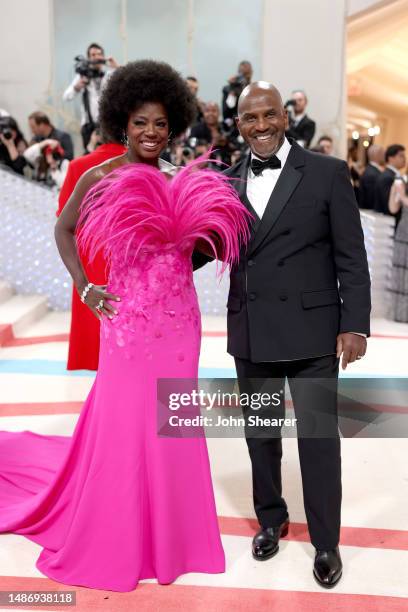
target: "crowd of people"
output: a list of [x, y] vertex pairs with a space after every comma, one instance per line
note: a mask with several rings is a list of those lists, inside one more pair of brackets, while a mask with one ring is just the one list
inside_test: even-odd
[[[250, 61], [244, 60], [239, 63], [237, 71], [222, 89], [219, 103], [211, 100], [205, 101], [199, 97], [199, 80], [193, 75], [186, 76], [186, 83], [195, 101], [195, 115], [192, 125], [180, 136], [171, 140], [166, 150], [162, 152], [162, 158], [180, 167], [213, 147], [213, 158], [219, 161], [219, 166], [214, 165], [214, 169], [222, 169], [237, 162], [248, 147], [240, 135], [236, 125], [237, 105], [240, 92], [252, 81], [253, 69]], [[25, 138], [16, 121], [8, 111], [1, 111], [0, 124], [0, 164], [6, 165], [14, 171], [51, 186], [62, 187], [69, 161], [73, 159], [73, 141], [71, 135], [55, 128], [47, 115], [41, 111], [34, 111], [28, 118], [28, 125], [32, 135], [29, 139]], [[68, 103], [80, 97], [80, 117], [83, 154], [89, 154], [104, 142], [99, 126], [99, 103], [101, 95], [110, 77], [119, 66], [114, 57], [107, 57], [102, 46], [91, 42], [86, 51], [86, 56], [76, 56], [75, 61], [75, 76], [64, 92], [62, 98]], [[315, 134], [316, 123], [306, 115], [307, 97], [304, 91], [293, 91], [285, 106], [288, 112], [289, 124], [287, 134], [305, 147], [309, 148]], [[316, 150], [325, 153], [326, 151], [319, 140]], [[125, 144], [122, 139], [117, 144]]]
[[385, 149], [379, 145], [373, 144], [367, 150], [368, 164], [361, 174], [355, 166], [353, 178], [358, 203], [361, 209], [370, 210], [395, 218], [395, 229], [391, 279], [389, 287], [393, 297], [391, 317], [398, 322], [408, 323], [408, 188], [407, 163], [405, 147], [400, 144], [392, 144]]
[[[249, 150], [237, 127], [236, 122], [238, 98], [245, 87], [252, 82], [253, 68], [247, 59], [239, 63], [236, 74], [232, 75], [222, 89], [220, 98], [221, 104], [213, 100], [205, 101], [199, 95], [200, 83], [195, 75], [187, 75], [185, 82], [194, 100], [195, 116], [191, 125], [180, 136], [171, 135], [167, 147], [161, 153], [162, 159], [177, 166], [183, 166], [212, 148], [212, 168], [220, 171], [238, 162]], [[15, 172], [61, 190], [67, 175], [69, 163], [74, 157], [73, 139], [70, 134], [54, 127], [48, 115], [41, 111], [33, 111], [28, 118], [28, 125], [32, 138], [26, 139], [16, 120], [6, 111], [0, 109], [0, 165], [5, 165]], [[374, 143], [366, 151], [366, 162], [362, 163], [358, 147], [354, 145], [349, 149], [348, 164], [355, 194], [360, 208], [394, 216], [396, 220], [396, 244], [406, 245], [408, 233], [404, 222], [398, 230], [404, 208], [407, 182], [405, 147], [400, 144], [392, 144], [385, 149]], [[114, 142], [101, 132], [99, 125], [99, 103], [101, 95], [111, 76], [119, 66], [114, 57], [107, 57], [102, 46], [92, 42], [87, 48], [86, 56], [75, 57], [75, 77], [63, 93], [63, 100], [69, 102], [81, 96], [81, 133], [84, 156], [106, 146], [127, 147], [126, 139], [118, 134]], [[316, 122], [307, 115], [308, 98], [304, 90], [294, 90], [284, 106], [288, 115], [287, 135], [303, 147], [324, 155], [333, 155], [335, 147], [332, 136], [323, 133], [315, 142]], [[394, 274], [393, 292], [402, 292], [404, 302], [408, 302], [405, 276]], [[403, 313], [399, 307], [395, 315], [396, 320], [408, 321], [408, 314], [406, 306]], [[402, 262], [405, 270], [408, 266], [408, 256], [400, 253], [397, 259]], [[69, 176], [69, 186], [73, 182]]]
[[52, 123], [48, 115], [41, 111], [35, 111], [28, 116], [28, 123], [32, 138], [27, 142], [16, 120], [3, 109], [0, 113], [0, 166], [5, 166], [19, 174], [51, 186], [61, 187], [65, 178], [69, 163], [74, 157], [74, 149], [71, 135], [55, 127]]

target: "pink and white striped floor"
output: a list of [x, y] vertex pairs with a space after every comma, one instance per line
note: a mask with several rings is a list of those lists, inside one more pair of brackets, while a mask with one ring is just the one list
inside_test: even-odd
[[[258, 563], [250, 556], [250, 542], [256, 528], [251, 500], [250, 465], [244, 440], [238, 439], [208, 439], [220, 526], [227, 558], [227, 572], [223, 575], [188, 574], [169, 586], [160, 586], [151, 581], [144, 582], [134, 591], [126, 594], [77, 588], [77, 610], [81, 612], [134, 610], [173, 611], [283, 610], [290, 612], [363, 609], [367, 612], [408, 611], [408, 452], [406, 439], [343, 439], [342, 444], [343, 468], [343, 500], [341, 549], [344, 565], [344, 576], [335, 590], [327, 592], [319, 589], [312, 576], [313, 549], [308, 539], [303, 506], [296, 440], [284, 440], [284, 488], [292, 523], [289, 536], [282, 541], [279, 554], [268, 562]], [[66, 357], [69, 315], [62, 313], [42, 313], [39, 320], [15, 326], [5, 306], [0, 307], [0, 428], [14, 431], [28, 429], [36, 432], [68, 435], [72, 432], [83, 401], [92, 383], [92, 377], [67, 375], [62, 368]], [[46, 579], [34, 566], [40, 547], [20, 536], [2, 535], [0, 541], [0, 590], [67, 590], [71, 588]], [[408, 376], [408, 327], [379, 320], [374, 322], [367, 358], [349, 368], [351, 373], [367, 375]], [[232, 358], [226, 354], [225, 320], [206, 317], [203, 322], [204, 334], [200, 366], [212, 375], [234, 368]]]

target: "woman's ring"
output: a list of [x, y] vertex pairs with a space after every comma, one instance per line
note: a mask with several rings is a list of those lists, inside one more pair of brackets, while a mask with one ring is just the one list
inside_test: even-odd
[[105, 300], [101, 299], [96, 307], [97, 310], [101, 310], [104, 306], [104, 301]]

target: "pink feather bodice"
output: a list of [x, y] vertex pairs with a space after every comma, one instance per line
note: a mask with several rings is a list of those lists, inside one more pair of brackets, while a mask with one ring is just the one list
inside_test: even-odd
[[81, 230], [78, 236], [79, 247], [92, 258], [100, 249], [104, 250], [109, 266], [109, 279], [108, 290], [121, 296], [120, 314], [111, 322], [104, 317], [104, 330], [106, 339], [115, 328], [114, 340], [117, 346], [126, 346], [131, 357], [132, 333], [135, 339], [143, 335], [157, 342], [171, 331], [180, 334], [187, 324], [200, 331], [199, 312], [193, 280], [191, 256], [197, 239], [206, 242], [216, 258], [220, 259], [220, 244], [222, 253], [221, 273], [229, 266], [238, 261], [241, 247], [249, 240], [249, 213], [224, 175], [207, 169], [198, 169], [197, 161], [182, 169], [171, 181], [158, 170], [143, 164], [129, 164], [109, 174], [89, 191], [82, 205], [79, 223]]
[[117, 257], [134, 262], [141, 251], [164, 247], [174, 247], [181, 252], [191, 253], [197, 240], [206, 240], [217, 258], [214, 240], [215, 235], [222, 246], [223, 269], [238, 260], [241, 245], [249, 240], [248, 221], [251, 215], [240, 201], [236, 192], [224, 175], [209, 169], [199, 169], [199, 165], [204, 160], [200, 159], [187, 165], [170, 181], [157, 169], [144, 164], [128, 164], [112, 172], [94, 186], [88, 193], [81, 208], [80, 225], [84, 224], [80, 237], [81, 246], [89, 252], [91, 258], [100, 248], [104, 249], [107, 259], [113, 263]]

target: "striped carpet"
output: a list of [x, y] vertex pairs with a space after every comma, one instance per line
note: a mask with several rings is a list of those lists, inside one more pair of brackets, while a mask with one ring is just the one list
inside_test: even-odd
[[[342, 440], [343, 498], [341, 548], [344, 566], [343, 578], [335, 590], [326, 592], [319, 588], [312, 577], [313, 549], [309, 540], [304, 515], [296, 440], [284, 439], [283, 481], [292, 523], [287, 537], [281, 542], [279, 555], [265, 563], [257, 563], [250, 555], [251, 539], [257, 527], [251, 501], [250, 467], [245, 442], [239, 439], [208, 439], [220, 528], [227, 557], [227, 572], [222, 575], [187, 574], [171, 586], [161, 586], [147, 580], [131, 593], [118, 593], [65, 586], [45, 578], [34, 566], [41, 547], [20, 536], [2, 535], [0, 551], [0, 591], [47, 590], [58, 592], [76, 590], [77, 603], [74, 609], [81, 612], [105, 610], [115, 612], [135, 610], [172, 611], [237, 611], [282, 610], [286, 612], [364, 610], [368, 612], [402, 611], [408, 609], [408, 497], [407, 441], [403, 439], [346, 439]], [[93, 381], [93, 376], [90, 372], [66, 373], [64, 366], [67, 349], [67, 328], [37, 334], [34, 327], [19, 338], [0, 325], [0, 428], [15, 431], [27, 429], [41, 433], [72, 434], [82, 404]], [[406, 356], [408, 329], [394, 333], [388, 328], [384, 332], [379, 328], [370, 342], [368, 358], [351, 368], [349, 374], [364, 376], [381, 375], [407, 376], [408, 372]], [[225, 352], [225, 329], [208, 328], [204, 319], [204, 334], [200, 366], [202, 376], [234, 376], [233, 361]], [[21, 607], [3, 605], [0, 609], [50, 610], [71, 609], [65, 606]], [[382, 411], [397, 409], [379, 398]], [[398, 406], [404, 412], [408, 406]]]

